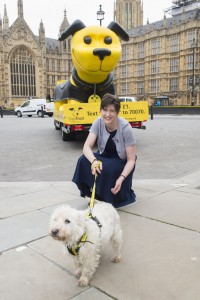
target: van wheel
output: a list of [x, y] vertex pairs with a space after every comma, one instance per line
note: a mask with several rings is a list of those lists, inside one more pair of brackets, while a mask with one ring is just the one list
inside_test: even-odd
[[59, 123], [59, 127], [56, 122], [55, 120], [54, 122], [55, 130], [60, 130], [61, 128]]
[[42, 117], [42, 111], [40, 109], [37, 113], [38, 117]]
[[51, 117], [53, 116], [53, 113], [49, 113], [48, 116]]
[[22, 113], [19, 111], [17, 111], [17, 115], [18, 117], [22, 117]]
[[67, 133], [62, 130], [61, 129], [62, 139], [64, 141], [71, 141], [75, 140], [76, 136], [76, 132], [71, 132], [67, 134]]
[[32, 117], [32, 115], [28, 115], [28, 117]]

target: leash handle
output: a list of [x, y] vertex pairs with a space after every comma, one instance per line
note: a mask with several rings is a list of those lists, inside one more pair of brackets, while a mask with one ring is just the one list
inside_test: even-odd
[[90, 210], [92, 210], [94, 206], [95, 197], [96, 183], [97, 174], [95, 174], [95, 176], [92, 192], [89, 206], [90, 208]]
[[[94, 206], [95, 197], [96, 183], [97, 175], [98, 177], [97, 172], [95, 175], [93, 188], [92, 191], [90, 202], [89, 206], [90, 210], [91, 212]], [[100, 167], [101, 161], [99, 160], [98, 159], [94, 167]]]

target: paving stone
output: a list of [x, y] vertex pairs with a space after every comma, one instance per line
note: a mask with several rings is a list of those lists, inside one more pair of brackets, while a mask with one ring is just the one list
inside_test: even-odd
[[94, 300], [110, 300], [114, 298], [112, 297], [110, 297], [104, 293], [99, 290], [98, 290], [94, 288], [91, 288], [87, 290], [76, 296], [71, 299], [74, 300], [87, 300], [91, 299]]
[[34, 210], [42, 208], [60, 203], [64, 203], [69, 196], [65, 192], [61, 192], [60, 190], [59, 194], [55, 189], [51, 188], [46, 188], [45, 190], [39, 191], [31, 192], [33, 193], [24, 194], [14, 197], [5, 198], [2, 200], [0, 200], [1, 209], [0, 212], [0, 217], [3, 218]]
[[199, 213], [200, 211], [200, 198], [198, 194], [189, 193], [185, 193], [178, 190], [172, 191], [164, 193], [160, 195], [155, 196], [155, 197], [144, 201], [144, 203], [140, 202], [136, 202], [135, 205], [130, 205], [126, 207], [121, 208], [121, 210], [126, 211], [146, 217], [158, 220], [179, 226], [193, 230], [200, 231]]
[[6, 252], [0, 256], [1, 273], [0, 276], [0, 299], [5, 300], [16, 300], [21, 299], [36, 300], [42, 300], [46, 299], [51, 300], [65, 300], [70, 299], [88, 288], [81, 288], [77, 286], [77, 279], [65, 270], [60, 268], [50, 261], [33, 250], [28, 248], [25, 248], [21, 250], [19, 249]]
[[43, 212], [39, 211], [35, 211], [23, 214], [0, 220], [0, 252], [25, 244], [29, 242], [47, 235], [48, 230], [49, 216]]

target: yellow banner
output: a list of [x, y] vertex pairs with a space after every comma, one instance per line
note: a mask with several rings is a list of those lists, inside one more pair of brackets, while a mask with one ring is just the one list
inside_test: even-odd
[[149, 115], [148, 102], [146, 101], [139, 101], [137, 102], [121, 102], [119, 115], [124, 118], [129, 122], [139, 121], [143, 121], [148, 120]]
[[[97, 117], [100, 116], [100, 103], [79, 103], [77, 104], [65, 104], [61, 105], [56, 112], [55, 108], [54, 114], [54, 118], [60, 121], [65, 124], [72, 124], [70, 125], [79, 124], [92, 124]], [[121, 102], [121, 107], [119, 115], [124, 118], [129, 122], [139, 121], [143, 121], [148, 119], [149, 112], [148, 109], [148, 101], [140, 101], [138, 102]]]

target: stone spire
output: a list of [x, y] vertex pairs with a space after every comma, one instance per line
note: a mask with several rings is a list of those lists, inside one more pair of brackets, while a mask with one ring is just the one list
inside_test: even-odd
[[22, 0], [18, 0], [18, 18], [23, 18], [23, 1]]
[[64, 18], [61, 24], [60, 28], [59, 33], [63, 32], [68, 26], [69, 28], [69, 23], [67, 19], [67, 12], [65, 8], [64, 10]]
[[39, 42], [42, 43], [40, 44], [45, 43], [45, 30], [44, 25], [41, 19], [39, 30]]
[[6, 5], [4, 5], [4, 10], [3, 25], [3, 33], [6, 34], [9, 29], [9, 18], [8, 20]]

